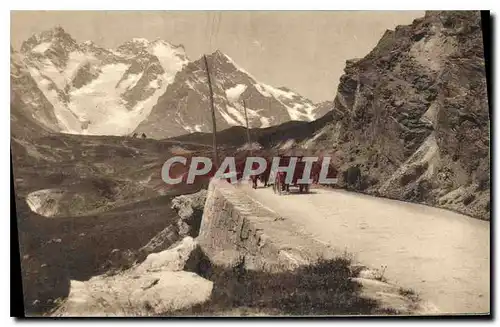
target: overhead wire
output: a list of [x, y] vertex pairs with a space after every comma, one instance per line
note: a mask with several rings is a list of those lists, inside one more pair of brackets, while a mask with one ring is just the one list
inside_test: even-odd
[[215, 41], [217, 41], [220, 25], [222, 16], [221, 17], [222, 13], [220, 11], [216, 13], [218, 18], [217, 22], [216, 20], [215, 33]]

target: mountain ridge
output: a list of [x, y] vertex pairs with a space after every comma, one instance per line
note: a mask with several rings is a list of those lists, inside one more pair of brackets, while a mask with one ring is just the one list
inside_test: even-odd
[[[243, 106], [243, 99], [245, 103], [250, 127], [256, 128], [263, 128], [280, 124], [289, 120], [303, 120], [310, 121], [316, 118], [315, 111], [316, 107], [311, 101], [286, 88], [276, 88], [258, 81], [249, 73], [238, 65], [227, 55], [218, 50], [206, 56], [209, 64], [214, 95], [215, 113], [218, 131], [233, 126], [245, 126], [245, 110]], [[175, 136], [192, 132], [211, 132], [211, 116], [207, 75], [203, 57], [188, 64], [176, 75], [175, 82], [171, 85], [153, 108], [150, 116], [141, 123], [136, 130], [137, 133], [145, 133], [159, 139]]]
[[[144, 133], [151, 137], [160, 139], [197, 131], [208, 131], [210, 125], [205, 111], [209, 106], [208, 91], [203, 83], [204, 66], [201, 58], [192, 61], [188, 58], [183, 45], [174, 45], [162, 39], [149, 40], [142, 38], [133, 38], [112, 49], [107, 49], [90, 40], [79, 43], [59, 25], [51, 29], [35, 34], [21, 44], [19, 56], [41, 92], [52, 105], [61, 132], [75, 134], [104, 135], [129, 135], [135, 132]], [[218, 114], [216, 113], [218, 128], [222, 129], [237, 125], [245, 126], [244, 111], [239, 97], [250, 96], [247, 107], [250, 124], [254, 127], [265, 127], [291, 120], [312, 120], [317, 117], [315, 104], [285, 86], [275, 87], [259, 82], [249, 73], [237, 65], [229, 56], [217, 50], [207, 57], [215, 60], [211, 72], [215, 85]], [[172, 86], [178, 73], [186, 70], [192, 73], [196, 71], [199, 76], [194, 78], [183, 73], [184, 80], [179, 79], [179, 83], [187, 83], [187, 89], [196, 85], [195, 99], [189, 100], [173, 91], [168, 91], [169, 87], [187, 93], [186, 86]], [[182, 117], [172, 120], [168, 111], [179, 111], [175, 106], [182, 106], [186, 100], [190, 106], [182, 110]], [[241, 83], [229, 85], [227, 74], [237, 75]], [[160, 99], [169, 108], [160, 111]], [[160, 121], [168, 121], [163, 128], [157, 126]], [[223, 84], [225, 88], [218, 88], [218, 84]]]
[[172, 45], [164, 41], [156, 41], [146, 44], [137, 40], [133, 40], [120, 45], [118, 50], [103, 49], [91, 41], [78, 43], [59, 26], [50, 30], [35, 34], [22, 44], [21, 51], [26, 65], [39, 88], [54, 107], [54, 111], [63, 128], [62, 132], [78, 134], [123, 135], [130, 133], [141, 120], [148, 115], [157, 98], [162, 94], [179, 69], [189, 61], [181, 47]]

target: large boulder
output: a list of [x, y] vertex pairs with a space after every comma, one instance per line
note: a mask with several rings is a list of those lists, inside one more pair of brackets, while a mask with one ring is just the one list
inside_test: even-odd
[[197, 243], [193, 238], [188, 236], [170, 249], [157, 253], [149, 254], [145, 260], [141, 264], [134, 268], [134, 272], [138, 274], [162, 270], [179, 271], [183, 270], [191, 254], [197, 248]]
[[145, 274], [138, 274], [128, 273], [116, 275], [111, 277], [97, 276], [85, 282], [71, 281], [70, 295], [55, 312], [51, 316], [147, 316], [163, 314], [190, 307], [208, 300], [212, 291], [212, 282], [202, 278], [192, 272], [178, 271], [158, 271]]
[[183, 271], [191, 254], [197, 247], [196, 241], [192, 237], [187, 237], [170, 249], [157, 253], [150, 254], [141, 264], [112, 276], [101, 275], [84, 282], [78, 281], [71, 281], [69, 297], [51, 314], [55, 316], [145, 316], [163, 314], [187, 308], [207, 301], [211, 294], [213, 283], [191, 272]]

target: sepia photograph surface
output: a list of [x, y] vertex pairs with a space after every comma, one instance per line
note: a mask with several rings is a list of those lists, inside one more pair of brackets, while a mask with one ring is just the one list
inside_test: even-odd
[[11, 223], [17, 226], [19, 245], [11, 254], [18, 257], [25, 317], [126, 317], [471, 316], [490, 316], [490, 271], [490, 130], [488, 38], [491, 31], [489, 12], [469, 11], [11, 11], [10, 52], [10, 143], [15, 207], [11, 209]]

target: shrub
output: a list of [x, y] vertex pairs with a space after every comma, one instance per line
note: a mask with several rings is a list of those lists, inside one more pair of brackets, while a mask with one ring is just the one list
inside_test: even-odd
[[474, 194], [470, 194], [466, 196], [463, 200], [464, 205], [468, 205], [474, 201], [475, 200], [475, 196]]

